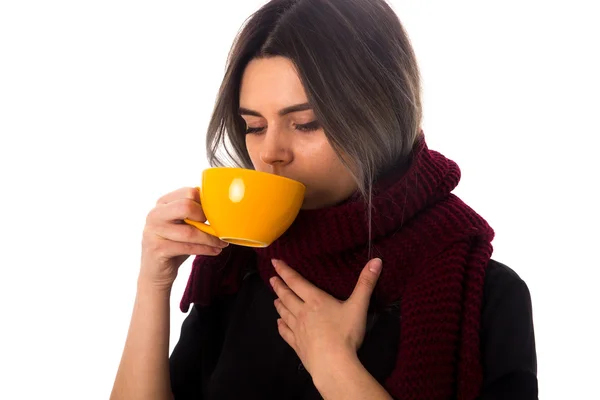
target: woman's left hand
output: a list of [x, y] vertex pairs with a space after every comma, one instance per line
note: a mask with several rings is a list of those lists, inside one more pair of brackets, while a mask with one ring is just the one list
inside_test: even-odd
[[381, 271], [382, 261], [377, 258], [369, 261], [361, 273], [352, 295], [345, 301], [340, 301], [313, 285], [283, 261], [273, 259], [273, 264], [279, 277], [273, 277], [270, 281], [278, 297], [275, 301], [275, 306], [281, 318], [277, 322], [280, 335], [295, 351], [309, 373], [314, 377], [317, 368], [330, 368], [338, 362], [356, 357], [356, 353], [362, 343], [365, 333], [367, 313], [371, 296]]

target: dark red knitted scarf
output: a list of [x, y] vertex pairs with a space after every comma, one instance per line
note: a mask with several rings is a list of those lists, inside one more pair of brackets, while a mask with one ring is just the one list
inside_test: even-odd
[[[396, 399], [475, 399], [479, 393], [482, 382], [479, 330], [485, 270], [492, 253], [493, 231], [486, 221], [451, 192], [460, 181], [460, 170], [456, 163], [427, 147], [423, 136], [415, 145], [410, 166], [392, 179], [381, 179], [374, 187], [372, 215], [372, 255], [383, 259], [383, 270], [374, 293], [372, 304], [382, 306], [400, 301], [401, 324], [396, 367], [385, 383], [386, 388]], [[270, 260], [275, 258], [284, 260], [316, 286], [342, 300], [348, 298], [356, 284], [360, 272], [368, 260], [368, 227], [365, 204], [357, 195], [340, 205], [318, 210], [301, 210], [294, 223], [282, 237], [266, 249], [249, 249], [231, 245], [217, 257], [196, 257], [181, 305], [182, 311], [187, 312], [190, 304], [207, 305], [216, 295], [236, 292], [251, 257], [255, 257], [258, 270], [265, 284], [275, 273]]]

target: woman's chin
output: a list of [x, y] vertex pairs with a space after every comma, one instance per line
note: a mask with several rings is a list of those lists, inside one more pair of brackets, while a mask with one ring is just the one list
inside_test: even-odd
[[300, 208], [300, 210], [310, 210], [315, 208], [310, 203], [310, 202], [304, 201]]
[[331, 199], [317, 198], [317, 199], [309, 197], [305, 197], [305, 198], [301, 207], [301, 210], [313, 210], [322, 209], [335, 206], [343, 203], [348, 199]]
[[300, 209], [303, 210], [311, 210], [318, 209], [323, 207], [320, 203], [310, 196], [305, 196], [305, 197]]

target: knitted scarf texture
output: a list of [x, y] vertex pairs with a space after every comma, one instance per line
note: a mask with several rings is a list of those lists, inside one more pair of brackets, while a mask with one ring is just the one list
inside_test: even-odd
[[187, 312], [191, 303], [204, 307], [220, 295], [231, 294], [238, 290], [249, 265], [255, 266], [267, 286], [269, 278], [276, 275], [271, 263], [272, 258], [281, 259], [322, 290], [341, 300], [349, 298], [370, 255], [383, 259], [383, 269], [372, 297], [371, 306], [380, 309], [392, 303], [400, 304], [401, 321], [398, 352], [395, 367], [384, 383], [386, 390], [397, 399], [476, 399], [482, 384], [479, 334], [485, 270], [492, 253], [493, 230], [484, 219], [451, 192], [460, 182], [460, 169], [456, 163], [428, 147], [422, 135], [415, 143], [408, 166], [397, 169], [376, 182], [373, 188], [370, 247], [367, 207], [361, 196], [354, 196], [339, 205], [315, 210], [301, 210], [291, 227], [277, 240], [266, 248], [253, 249], [230, 245], [219, 256], [196, 256], [181, 304], [181, 310]]

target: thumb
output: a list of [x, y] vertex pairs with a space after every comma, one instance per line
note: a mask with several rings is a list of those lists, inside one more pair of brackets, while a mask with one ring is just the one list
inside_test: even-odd
[[374, 258], [369, 261], [363, 269], [359, 277], [357, 284], [354, 289], [352, 294], [348, 300], [358, 305], [360, 304], [366, 310], [368, 307], [372, 293], [375, 287], [381, 272], [382, 266], [382, 260], [379, 258]]

